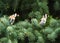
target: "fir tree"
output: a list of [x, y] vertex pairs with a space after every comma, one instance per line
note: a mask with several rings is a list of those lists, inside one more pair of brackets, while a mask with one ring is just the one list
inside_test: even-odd
[[[4, 16], [0, 17], [0, 43], [55, 43], [56, 39], [57, 38], [58, 38], [59, 33], [60, 35], [60, 20], [56, 19], [54, 19], [53, 16], [52, 18], [50, 14], [49, 16], [50, 13], [48, 7], [48, 0], [29, 0], [31, 1], [27, 0], [5, 0], [7, 1], [3, 0], [0, 0], [0, 8], [1, 14]], [[21, 19], [21, 17], [20, 15], [19, 19], [20, 18], [19, 20], [17, 17], [16, 21], [18, 19], [18, 21], [19, 22], [13, 22], [15, 23], [11, 25], [9, 20], [9, 16], [7, 14], [11, 15], [9, 14], [12, 12], [6, 12], [9, 10], [10, 11], [11, 10], [12, 11], [13, 9], [13, 12], [19, 12], [19, 14], [21, 10], [23, 12], [27, 11], [27, 13], [21, 13], [23, 14]], [[45, 24], [42, 24], [45, 26], [40, 25], [39, 23], [41, 22], [41, 18], [42, 18], [44, 14], [48, 14], [48, 16], [46, 20]], [[57, 2], [56, 1], [54, 5], [55, 9], [55, 10], [59, 10], [59, 2], [56, 0]], [[28, 13], [27, 9], [30, 10]], [[55, 6], [56, 4], [56, 8]], [[23, 19], [25, 20], [22, 20]]]

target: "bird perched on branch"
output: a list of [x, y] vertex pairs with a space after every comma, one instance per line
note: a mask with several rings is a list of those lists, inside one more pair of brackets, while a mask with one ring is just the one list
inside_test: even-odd
[[40, 23], [38, 24], [42, 25], [46, 25], [45, 24], [47, 20], [48, 15], [47, 14], [43, 15], [43, 17], [41, 19]]
[[17, 16], [20, 16], [16, 13], [10, 16], [9, 17], [10, 24], [13, 24]]

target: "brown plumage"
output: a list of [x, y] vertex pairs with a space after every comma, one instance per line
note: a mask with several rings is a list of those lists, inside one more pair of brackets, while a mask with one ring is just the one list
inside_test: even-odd
[[16, 13], [10, 16], [9, 17], [10, 23], [13, 24], [17, 16], [20, 16]]

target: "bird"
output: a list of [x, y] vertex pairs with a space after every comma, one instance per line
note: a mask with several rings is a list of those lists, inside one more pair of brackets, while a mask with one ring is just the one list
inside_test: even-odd
[[16, 13], [14, 14], [9, 16], [10, 25], [11, 24], [13, 24], [17, 16], [20, 16]]
[[44, 17], [42, 17], [40, 22], [38, 23], [41, 25], [45, 25], [46, 21], [47, 21], [47, 17], [48, 17], [46, 13], [45, 15], [42, 16]]

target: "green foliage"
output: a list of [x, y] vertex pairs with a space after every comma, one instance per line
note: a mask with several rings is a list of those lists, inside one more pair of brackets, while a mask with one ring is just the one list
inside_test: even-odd
[[49, 34], [53, 32], [54, 31], [53, 28], [49, 27], [45, 27], [47, 28], [43, 29], [43, 33], [45, 34]]
[[54, 4], [54, 9], [57, 10], [55, 11], [60, 10], [59, 6], [60, 8], [60, 2], [58, 1], [57, 0]]
[[[28, 20], [25, 20], [25, 21], [21, 21], [13, 25], [10, 25], [9, 22], [8, 18], [5, 17], [0, 18], [0, 23], [1, 25], [0, 25], [0, 33], [2, 35], [3, 32], [5, 34], [4, 37], [1, 37], [0, 41], [1, 43], [18, 43], [18, 40], [24, 41], [25, 40], [25, 37], [28, 37], [29, 43], [45, 43], [46, 40], [49, 40], [52, 41], [52, 42], [55, 41], [55, 40], [58, 36], [60, 34], [60, 22], [58, 20], [51, 18], [49, 19], [49, 25], [44, 27], [42, 26], [43, 28], [42, 29], [38, 21], [36, 18], [33, 18], [31, 19], [31, 23], [30, 22], [28, 22]], [[1, 26], [3, 26], [1, 27]], [[48, 20], [47, 20], [48, 21]], [[4, 22], [5, 21], [5, 22]], [[48, 38], [48, 39], [47, 39]], [[46, 40], [45, 40], [46, 39]]]
[[29, 17], [38, 19], [39, 21], [40, 19], [42, 14], [40, 13], [42, 12], [36, 11], [34, 12], [33, 10], [30, 14], [29, 12]]
[[55, 30], [56, 34], [60, 34], [60, 27], [56, 29]]
[[38, 37], [37, 43], [45, 43], [44, 39], [42, 38], [44, 37]]
[[50, 19], [50, 27], [56, 28], [60, 26], [59, 25], [58, 20], [51, 18]]
[[35, 29], [40, 30], [41, 28], [40, 24], [39, 24], [38, 20], [33, 18], [34, 19], [31, 19], [32, 28]]
[[11, 40], [7, 38], [1, 38], [0, 43], [17, 43], [17, 40], [15, 40], [17, 39]]
[[53, 33], [47, 35], [47, 38], [52, 41], [55, 41], [56, 37], [57, 39], [57, 35], [54, 31]]
[[[4, 17], [0, 17], [0, 43], [27, 43], [25, 42], [32, 43], [46, 43], [47, 42], [48, 43], [48, 41], [45, 40], [48, 40], [52, 42], [54, 42], [60, 33], [60, 21], [51, 17], [50, 15], [48, 19], [47, 17], [47, 21], [46, 26], [42, 26], [39, 24], [40, 20], [42, 17], [42, 15], [47, 14], [49, 15], [49, 10], [47, 4], [48, 6], [48, 4], [47, 0], [29, 0], [31, 1], [27, 0], [0, 0], [0, 10], [2, 14]], [[27, 19], [23, 19], [25, 20], [23, 21], [19, 20], [19, 22], [18, 22], [13, 25], [12, 26], [9, 22], [8, 16], [3, 15], [4, 12], [9, 10], [9, 12], [11, 8], [11, 12], [13, 9], [13, 13], [14, 12], [18, 11], [17, 12], [19, 11], [20, 14], [20, 10], [21, 11], [25, 12], [24, 10], [28, 11], [30, 12], [26, 12], [28, 15], [26, 17]], [[55, 10], [59, 10], [59, 2], [57, 1], [54, 6], [55, 8]], [[28, 19], [27, 21], [28, 18], [31, 18], [30, 22]], [[26, 15], [26, 14], [23, 13], [22, 15]], [[24, 16], [23, 17], [20, 19], [24, 18]], [[55, 7], [56, 4], [57, 7]], [[8, 13], [7, 11], [6, 14]], [[10, 11], [9, 14], [11, 13]], [[28, 10], [32, 10], [30, 11]]]
[[15, 25], [19, 28], [22, 27], [27, 28], [32, 26], [26, 19], [25, 21], [21, 21]]
[[0, 40], [0, 43], [7, 43], [8, 39], [4, 37], [5, 38], [1, 38]]
[[19, 32], [18, 35], [18, 39], [24, 40], [24, 36], [25, 34], [21, 32]]
[[31, 20], [32, 24], [33, 25], [37, 25], [38, 23], [37, 19], [33, 19]]

